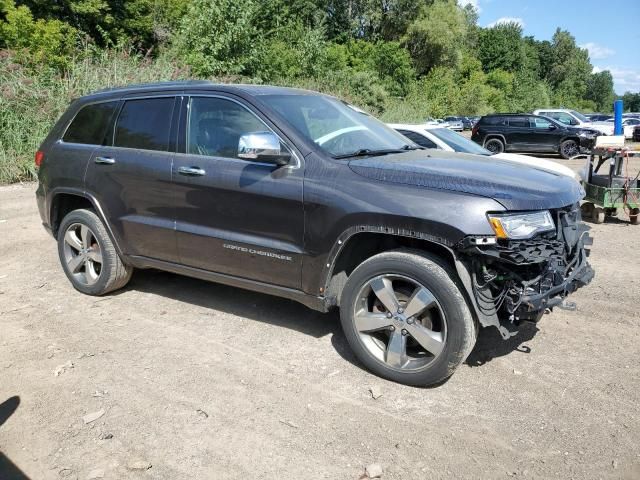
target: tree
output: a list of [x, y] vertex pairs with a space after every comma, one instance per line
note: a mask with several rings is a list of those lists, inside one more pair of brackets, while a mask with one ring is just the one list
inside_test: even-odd
[[596, 110], [601, 111], [611, 111], [613, 102], [615, 95], [613, 88], [613, 79], [611, 73], [605, 70], [605, 71], [594, 73], [589, 77], [587, 84], [587, 92], [586, 90], [585, 98], [594, 102]]
[[179, 0], [72, 0], [18, 0], [16, 4], [28, 6], [36, 18], [48, 20], [59, 20], [83, 32], [99, 45], [104, 47], [116, 44], [136, 45], [140, 50], [146, 50], [159, 43], [166, 41], [177, 27], [190, 2]]
[[67, 24], [58, 20], [35, 20], [29, 8], [25, 6], [16, 6], [12, 0], [0, 0], [0, 12], [5, 20], [0, 22], [0, 46], [18, 51], [18, 59], [21, 63], [32, 66], [47, 65], [61, 70], [66, 69], [77, 43], [77, 33], [75, 29]]
[[408, 49], [413, 59], [419, 74], [425, 74], [435, 67], [443, 67], [456, 68], [461, 61], [467, 25], [466, 16], [453, 0], [436, 0], [429, 6], [422, 5], [418, 17], [408, 26], [407, 31], [403, 38], [403, 42]]
[[218, 0], [214, 2], [207, 0], [194, 0], [191, 4], [188, 12], [183, 19], [176, 43], [176, 48], [180, 56], [192, 67], [195, 74], [199, 76], [209, 76], [235, 74], [253, 74], [259, 56], [256, 45], [261, 44], [258, 33], [254, 27], [253, 19], [257, 6], [254, 0]]
[[634, 93], [628, 91], [624, 93], [624, 94], [621, 98], [623, 101], [623, 106], [626, 111], [631, 112], [640, 112], [640, 92]]
[[553, 37], [551, 49], [552, 57], [552, 64], [547, 78], [554, 91], [553, 100], [556, 105], [573, 106], [578, 106], [580, 101], [585, 98], [587, 84], [593, 68], [589, 61], [587, 50], [578, 47], [573, 36], [568, 32], [557, 29]]
[[508, 23], [501, 23], [489, 28], [480, 30], [478, 44], [478, 55], [485, 72], [489, 72], [496, 69], [501, 69], [510, 72], [515, 72], [523, 68], [525, 64], [525, 49], [524, 42], [522, 38], [522, 27], [513, 21]]

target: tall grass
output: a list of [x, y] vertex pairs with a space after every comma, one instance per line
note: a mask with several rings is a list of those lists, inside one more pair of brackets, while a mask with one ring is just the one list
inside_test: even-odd
[[0, 183], [9, 183], [35, 179], [34, 153], [55, 122], [73, 99], [99, 89], [128, 84], [186, 78], [189, 72], [167, 58], [150, 59], [133, 56], [123, 51], [87, 51], [80, 57], [72, 61], [69, 70], [63, 75], [47, 68], [36, 69], [24, 67], [17, 63], [12, 51], [0, 51]]

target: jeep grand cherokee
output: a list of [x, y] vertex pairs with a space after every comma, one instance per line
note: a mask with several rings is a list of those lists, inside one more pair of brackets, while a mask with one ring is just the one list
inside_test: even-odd
[[410, 385], [430, 385], [448, 378], [473, 349], [479, 327], [496, 327], [505, 339], [512, 335], [521, 321], [538, 321], [544, 311], [564, 303], [567, 295], [593, 278], [585, 249], [590, 239], [580, 217], [581, 187], [569, 177], [496, 159], [436, 151], [426, 151], [362, 111], [335, 98], [308, 91], [265, 86], [217, 85], [206, 82], [182, 82], [134, 86], [102, 91], [74, 101], [35, 154], [40, 173], [37, 200], [43, 224], [57, 240], [61, 265], [74, 288], [88, 295], [102, 295], [127, 285], [134, 268], [155, 268], [289, 298], [322, 312], [338, 307], [346, 338], [361, 362], [378, 375]]

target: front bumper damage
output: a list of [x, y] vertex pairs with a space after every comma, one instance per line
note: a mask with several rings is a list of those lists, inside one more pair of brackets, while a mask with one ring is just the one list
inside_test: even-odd
[[458, 245], [459, 257], [469, 273], [468, 281], [480, 322], [484, 326], [492, 325], [497, 326], [504, 338], [510, 337], [521, 321], [538, 321], [546, 311], [555, 307], [572, 309], [576, 306], [566, 300], [567, 296], [594, 279], [594, 272], [588, 262], [589, 249], [585, 248], [593, 243], [588, 233], [589, 228], [581, 222], [579, 205], [569, 207], [551, 211], [556, 223], [556, 231], [541, 234], [531, 239], [506, 241], [493, 238], [467, 237]]

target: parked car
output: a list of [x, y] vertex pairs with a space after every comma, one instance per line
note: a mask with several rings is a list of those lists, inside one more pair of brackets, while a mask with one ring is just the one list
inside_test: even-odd
[[453, 117], [449, 116], [451, 117], [445, 117], [445, 123], [446, 121], [449, 125], [449, 129], [456, 131], [463, 131], [464, 129], [464, 125], [462, 120], [461, 117]]
[[[506, 340], [522, 321], [538, 321], [546, 311], [564, 303], [566, 296], [592, 279], [586, 248], [590, 239], [580, 219], [579, 203], [585, 192], [570, 178], [512, 163], [424, 149], [367, 114], [335, 98], [308, 91], [267, 86], [218, 85], [208, 82], [169, 82], [106, 90], [75, 100], [53, 128], [35, 155], [39, 182], [36, 197], [43, 224], [57, 240], [60, 261], [67, 278], [79, 292], [99, 296], [126, 286], [134, 268], [154, 268], [293, 299], [322, 312], [338, 307], [346, 339], [361, 363], [380, 376], [410, 385], [430, 385], [443, 381], [462, 363], [474, 346], [479, 326], [494, 326]], [[235, 328], [222, 318], [220, 328]]]
[[600, 122], [593, 122], [578, 111], [567, 109], [538, 109], [533, 112], [534, 115], [546, 116], [564, 124], [569, 126], [597, 130], [605, 135], [613, 135], [614, 130], [611, 125]]
[[[640, 119], [632, 117], [627, 117], [622, 119], [623, 134], [626, 139], [632, 139], [634, 134], [635, 127], [640, 125]], [[614, 119], [607, 121], [613, 124], [615, 123]]]
[[584, 114], [585, 118], [586, 116], [590, 122], [594, 122], [605, 121], [612, 119], [614, 117], [611, 115], [595, 113], [591, 114]]
[[512, 153], [501, 152], [495, 154], [482, 147], [460, 134], [444, 128], [412, 124], [387, 124], [405, 136], [415, 143], [426, 148], [439, 149], [444, 151], [479, 155], [486, 157], [490, 156], [495, 159], [523, 164], [536, 168], [540, 168], [571, 177], [579, 181], [580, 177], [569, 167], [550, 160]]
[[493, 153], [499, 153], [507, 151], [520, 152], [559, 153], [563, 158], [568, 159], [592, 148], [596, 138], [600, 132], [596, 130], [583, 128], [573, 128], [549, 118], [530, 114], [495, 114], [482, 117], [472, 130], [472, 140]]

